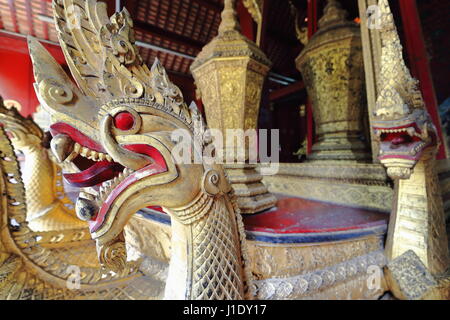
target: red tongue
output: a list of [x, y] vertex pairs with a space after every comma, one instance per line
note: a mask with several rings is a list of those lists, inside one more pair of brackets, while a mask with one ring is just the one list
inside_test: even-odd
[[122, 172], [123, 168], [120, 164], [103, 160], [105, 161], [96, 162], [94, 165], [87, 169], [78, 173], [68, 174], [64, 174], [64, 178], [72, 185], [79, 188], [88, 187], [94, 186], [102, 182], [110, 179]]
[[400, 135], [402, 136], [396, 136], [396, 137], [392, 139], [391, 143], [394, 145], [398, 145], [411, 142], [411, 137], [404, 135]]

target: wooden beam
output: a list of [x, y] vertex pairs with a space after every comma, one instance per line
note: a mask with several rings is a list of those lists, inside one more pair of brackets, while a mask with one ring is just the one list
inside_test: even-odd
[[257, 44], [261, 49], [262, 51], [266, 52], [267, 46], [267, 34], [269, 13], [271, 2], [270, 0], [262, 0], [263, 5], [262, 6], [262, 21], [260, 27], [259, 25], [259, 30], [258, 35]]
[[428, 111], [438, 132], [439, 137], [442, 142], [437, 155], [437, 159], [444, 159], [447, 157], [446, 146], [447, 145], [442, 130], [441, 122], [438, 110], [438, 105], [429, 63], [429, 58], [426, 50], [420, 18], [418, 12], [416, 0], [400, 0], [399, 3], [405, 37], [406, 47], [408, 53], [410, 66], [413, 76], [420, 81], [420, 88]]
[[15, 6], [14, 1], [15, 0], [8, 0], [8, 5], [10, 10], [11, 18], [11, 19], [13, 23], [14, 28], [14, 32], [19, 33], [21, 33], [20, 32], [17, 21], [17, 15]]
[[363, 50], [366, 85], [367, 107], [364, 113], [366, 114], [369, 122], [368, 132], [365, 134], [370, 138], [372, 154], [372, 160], [375, 164], [380, 162], [378, 158], [379, 152], [379, 143], [373, 130], [371, 129], [374, 121], [374, 113], [376, 106], [376, 102], [379, 91], [377, 80], [379, 79], [381, 52], [381, 40], [379, 30], [368, 28], [368, 22], [367, 9], [372, 5], [377, 5], [379, 0], [358, 0], [359, 14], [361, 21], [360, 26]]
[[294, 47], [299, 45], [299, 41], [294, 38], [291, 38], [285, 35], [284, 32], [275, 28], [269, 28], [266, 32], [266, 37], [268, 37], [273, 41], [283, 44], [289, 47]]
[[30, 33], [30, 35], [35, 36], [35, 32], [33, 22], [33, 18], [31, 4], [31, 0], [25, 0], [26, 13], [27, 19], [28, 28]]
[[143, 32], [144, 33], [148, 33], [154, 36], [156, 36], [169, 41], [173, 43], [195, 49], [198, 53], [206, 43], [189, 38], [171, 31], [165, 30], [161, 28], [148, 23], [137, 20], [135, 20], [134, 23], [135, 28]]
[[[47, 23], [43, 23], [43, 27], [44, 37], [47, 41], [49, 38], [49, 30], [48, 25]], [[42, 1], [41, 4], [41, 14], [46, 16], [47, 14], [47, 5], [45, 1]]]
[[135, 19], [136, 11], [136, 5], [138, 0], [122, 0], [123, 4], [121, 5], [126, 8], [129, 12], [133, 20]]
[[242, 34], [252, 41], [255, 41], [255, 30], [253, 18], [245, 6], [243, 5], [242, 0], [239, 0], [237, 6], [237, 12], [239, 19]]
[[292, 84], [282, 88], [274, 90], [269, 94], [269, 98], [271, 102], [273, 102], [280, 99], [292, 94], [300, 91], [304, 89], [305, 87], [303, 81], [299, 81]]
[[220, 13], [223, 9], [223, 6], [220, 4], [211, 2], [207, 0], [192, 0], [192, 2], [194, 2], [198, 4], [199, 6], [204, 7], [207, 9], [215, 11]]
[[308, 38], [311, 38], [313, 34], [317, 31], [318, 26], [317, 7], [317, 0], [307, 0], [307, 7], [308, 27]]

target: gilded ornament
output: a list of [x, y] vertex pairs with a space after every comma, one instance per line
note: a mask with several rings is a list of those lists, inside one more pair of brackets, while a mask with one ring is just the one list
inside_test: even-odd
[[[382, 15], [380, 35], [382, 42], [381, 71], [378, 85], [380, 89], [374, 113], [373, 130], [379, 141], [380, 147], [379, 160], [387, 169], [388, 175], [395, 180], [394, 198], [386, 246], [387, 257], [394, 261], [409, 260], [409, 249], [418, 257], [432, 275], [442, 275], [447, 271], [450, 261], [442, 198], [439, 189], [439, 182], [435, 167], [435, 156], [439, 142], [436, 130], [427, 111], [418, 87], [418, 81], [412, 77], [403, 59], [402, 48], [388, 0], [380, 0], [379, 4]], [[394, 270], [392, 274], [393, 285], [403, 281], [400, 277], [405, 271], [399, 271], [398, 276]], [[403, 290], [394, 290], [399, 298], [405, 298], [399, 293]], [[417, 267], [412, 267], [412, 272]]]
[[324, 14], [319, 23], [319, 30], [308, 42], [296, 61], [297, 67], [301, 71], [308, 93], [312, 100], [314, 118], [318, 140], [312, 147], [312, 154], [307, 157], [311, 160], [350, 160], [365, 161], [369, 157], [367, 147], [362, 138], [362, 119], [364, 104], [364, 71], [361, 39], [359, 27], [354, 23], [346, 20], [347, 14], [338, 1], [328, 1], [324, 10]]
[[[257, 123], [263, 82], [271, 64], [267, 57], [255, 44], [240, 33], [235, 10], [235, 1], [226, 0], [218, 35], [208, 44], [204, 47], [191, 66], [191, 70], [205, 106], [206, 117], [209, 128], [218, 129], [224, 134], [223, 154], [236, 162], [236, 155], [239, 150], [245, 150], [245, 156], [248, 161], [249, 144], [235, 146], [231, 151], [226, 149], [226, 129], [257, 129]], [[255, 166], [247, 163], [225, 164], [226, 171], [238, 198], [239, 209], [243, 213], [256, 213], [275, 206], [276, 201], [275, 197], [269, 193], [262, 182], [262, 178], [255, 170]], [[241, 175], [257, 177], [251, 181], [242, 182]]]

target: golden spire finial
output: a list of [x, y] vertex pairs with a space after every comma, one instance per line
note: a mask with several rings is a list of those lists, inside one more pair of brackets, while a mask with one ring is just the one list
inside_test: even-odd
[[324, 9], [324, 14], [322, 18], [320, 19], [319, 23], [319, 27], [322, 28], [329, 25], [344, 22], [346, 22], [346, 17], [347, 19], [348, 14], [346, 10], [342, 8], [342, 6], [340, 2], [336, 0], [328, 0], [326, 5]]
[[382, 42], [382, 51], [380, 76], [378, 80], [381, 90], [377, 100], [376, 115], [381, 117], [392, 118], [405, 115], [410, 111], [409, 108], [424, 108], [424, 103], [420, 92], [418, 89], [418, 81], [412, 77], [408, 68], [407, 68], [403, 58], [403, 49], [396, 28], [394, 19], [387, 0], [380, 0], [379, 4], [381, 15], [380, 28], [380, 34]]
[[222, 34], [228, 31], [238, 31], [240, 30], [239, 23], [238, 24], [235, 8], [235, 0], [225, 0], [224, 3], [224, 9], [221, 14], [222, 21], [221, 22], [219, 26], [219, 34]]

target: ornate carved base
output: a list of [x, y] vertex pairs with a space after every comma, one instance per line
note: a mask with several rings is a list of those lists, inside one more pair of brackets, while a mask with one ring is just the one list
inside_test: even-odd
[[314, 152], [307, 156], [307, 160], [342, 160], [365, 161], [370, 160], [370, 155], [365, 144], [363, 142], [357, 135], [337, 134], [326, 134], [319, 138], [318, 142], [313, 145], [312, 150]]
[[446, 214], [446, 219], [450, 222], [450, 159], [445, 159], [441, 160], [436, 160], [436, 172], [437, 170], [439, 180], [441, 193], [443, 198], [444, 210]]
[[[382, 269], [387, 262], [383, 253], [386, 223], [383, 228], [363, 227], [361, 235], [348, 237], [342, 232], [340, 240], [317, 240], [314, 236], [308, 243], [298, 239], [304, 238], [305, 234], [276, 234], [278, 240], [265, 238], [265, 233], [251, 231], [247, 230], [247, 244], [250, 270], [254, 276], [253, 287], [256, 299], [377, 299], [387, 291], [387, 287]], [[170, 222], [167, 215], [153, 211], [144, 210], [141, 214], [134, 215], [127, 226], [127, 242], [132, 251], [140, 252], [144, 262], [140, 268], [143, 273], [164, 282], [171, 250], [170, 246], [171, 242]], [[379, 284], [371, 287], [371, 277], [375, 275], [369, 271], [378, 268]], [[337, 233], [325, 231], [326, 236], [333, 236]], [[256, 216], [247, 216], [248, 220]]]
[[386, 278], [390, 289], [397, 298], [407, 300], [433, 300], [448, 299], [450, 293], [449, 278], [443, 279], [440, 281], [431, 274], [417, 255], [411, 249], [388, 263], [386, 269]]
[[385, 212], [390, 212], [393, 194], [393, 190], [389, 184], [385, 169], [380, 165], [343, 162], [339, 161], [326, 161], [322, 162], [302, 163], [284, 163], [280, 164], [278, 174], [273, 176], [264, 176], [263, 180], [270, 192], [290, 195], [300, 197], [306, 199], [315, 200], [367, 209], [373, 209]]
[[262, 181], [263, 179], [262, 175], [256, 170], [256, 165], [252, 164], [229, 164], [224, 166], [228, 175], [229, 180], [236, 194], [239, 208], [243, 214], [250, 214], [260, 212], [271, 208], [275, 206], [277, 199], [269, 191]]
[[447, 236], [445, 228], [445, 220], [443, 208], [443, 204], [440, 192], [438, 177], [435, 171], [435, 164], [434, 159], [422, 159], [415, 166], [409, 179], [400, 179], [395, 181], [395, 191], [396, 195], [394, 199], [392, 210], [388, 236], [386, 242], [386, 254], [389, 259], [394, 259], [400, 256], [409, 250], [413, 250], [420, 258], [425, 266], [429, 269], [432, 274], [441, 274], [447, 269], [450, 261], [447, 244], [448, 244]]

